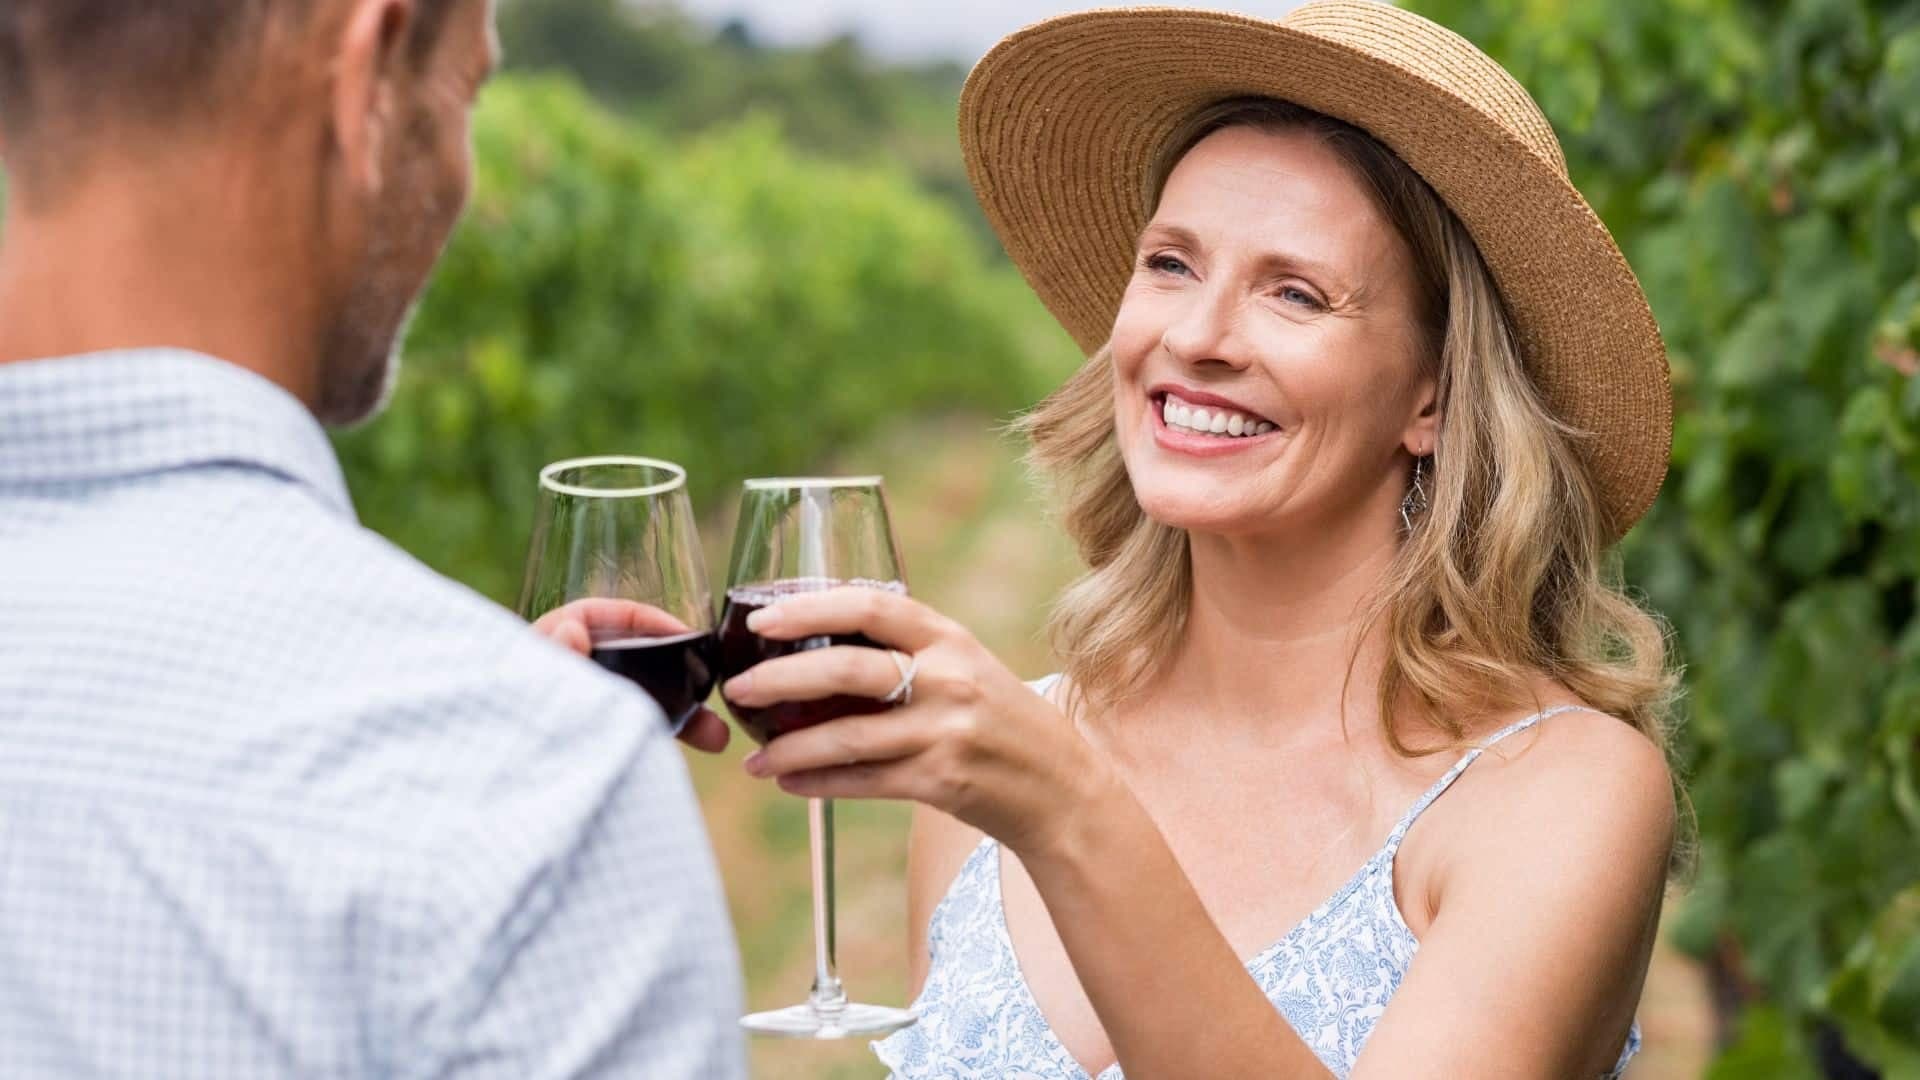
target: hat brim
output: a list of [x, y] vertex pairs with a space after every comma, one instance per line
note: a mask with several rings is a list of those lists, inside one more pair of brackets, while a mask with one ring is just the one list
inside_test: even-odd
[[1494, 277], [1519, 339], [1529, 373], [1551, 412], [1574, 429], [1602, 503], [1610, 540], [1624, 533], [1649, 508], [1666, 474], [1671, 440], [1671, 396], [1666, 353], [1645, 296], [1611, 235], [1555, 161], [1535, 151], [1485, 111], [1416, 71], [1406, 52], [1424, 43], [1391, 38], [1362, 46], [1287, 25], [1225, 13], [1160, 8], [1076, 12], [1037, 24], [1004, 39], [975, 67], [961, 96], [960, 135], [968, 172], [986, 216], [1035, 292], [1087, 354], [1107, 341], [1145, 221], [1144, 186], [1151, 165], [1169, 138], [1195, 112], [1223, 99], [1254, 95], [1289, 101], [1366, 129], [1420, 174], [1470, 231]]

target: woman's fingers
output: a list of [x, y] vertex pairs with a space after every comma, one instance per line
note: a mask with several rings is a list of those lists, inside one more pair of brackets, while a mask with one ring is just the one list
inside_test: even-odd
[[843, 717], [781, 736], [747, 759], [747, 772], [760, 778], [864, 764], [888, 762], [914, 755], [929, 746], [932, 735], [923, 717], [897, 710], [886, 713]]
[[877, 588], [854, 586], [788, 596], [754, 613], [747, 622], [750, 629], [761, 636], [776, 640], [792, 640], [821, 635], [861, 633], [883, 644], [909, 652], [917, 652], [934, 644], [945, 630], [945, 619], [924, 605], [903, 594]]
[[722, 689], [727, 701], [750, 708], [785, 702], [814, 701], [840, 694], [881, 699], [889, 695], [902, 679], [902, 671], [890, 652], [857, 646], [834, 646], [804, 651], [765, 661], [727, 682]]
[[840, 799], [915, 799], [919, 778], [910, 765], [902, 762], [873, 762], [819, 769], [780, 776], [775, 783], [787, 794], [809, 798]]

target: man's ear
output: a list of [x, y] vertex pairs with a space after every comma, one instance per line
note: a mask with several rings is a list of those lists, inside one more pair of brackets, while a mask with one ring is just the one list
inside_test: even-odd
[[342, 27], [333, 65], [332, 106], [335, 141], [350, 182], [357, 188], [368, 191], [378, 190], [385, 180], [381, 173], [386, 142], [394, 136], [398, 113], [398, 91], [406, 60], [406, 48], [415, 18], [414, 0], [353, 0]]

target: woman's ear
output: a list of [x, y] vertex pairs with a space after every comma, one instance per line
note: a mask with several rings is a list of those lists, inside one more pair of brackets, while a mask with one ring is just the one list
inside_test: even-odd
[[1415, 400], [1417, 410], [1404, 430], [1402, 440], [1404, 448], [1415, 458], [1432, 455], [1437, 444], [1440, 417], [1437, 383], [1431, 377], [1420, 381]]

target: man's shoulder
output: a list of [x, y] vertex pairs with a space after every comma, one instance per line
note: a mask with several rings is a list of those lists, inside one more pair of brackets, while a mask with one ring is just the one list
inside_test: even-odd
[[536, 634], [521, 618], [473, 589], [438, 572], [379, 534], [348, 521], [323, 515], [309, 541], [323, 552], [324, 571], [316, 572], [306, 551], [292, 547], [283, 563], [259, 566], [266, 585], [288, 601], [278, 620], [287, 630], [332, 627], [338, 645], [358, 655], [358, 662], [399, 677], [431, 671], [435, 675], [420, 680], [485, 712], [549, 712], [617, 696], [625, 685]]
[[354, 521], [297, 482], [251, 468], [203, 470], [89, 494], [42, 511], [45, 527], [24, 541], [26, 559], [44, 566], [17, 566], [23, 620], [32, 608], [44, 609], [50, 623], [84, 637], [108, 630], [72, 610], [92, 597], [115, 610], [111, 630], [143, 634], [142, 653], [155, 663], [191, 653], [194, 667], [226, 679], [218, 700], [240, 705], [256, 693], [276, 696], [278, 708], [346, 712], [401, 711], [417, 717], [456, 709], [468, 720], [560, 713], [624, 696], [632, 709], [646, 706], [621, 683], [537, 635], [517, 616]]
[[242, 528], [263, 552], [231, 578], [209, 584], [229, 591], [229, 609], [260, 608], [230, 644], [238, 656], [267, 654], [258, 692], [276, 698], [274, 725], [327, 732], [317, 740], [404, 788], [433, 792], [434, 816], [489, 815], [560, 788], [590, 793], [620, 777], [666, 731], [654, 705], [632, 686], [541, 636], [513, 613], [464, 584], [444, 576], [381, 535], [338, 515], [278, 505], [276, 513]]

